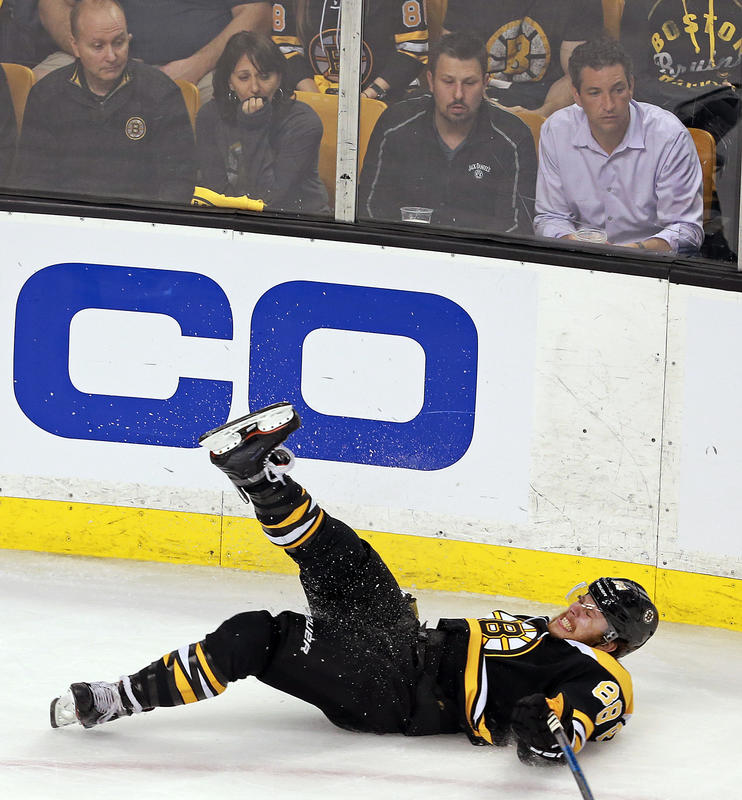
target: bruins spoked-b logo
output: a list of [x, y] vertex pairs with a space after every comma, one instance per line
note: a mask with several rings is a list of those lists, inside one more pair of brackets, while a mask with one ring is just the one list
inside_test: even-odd
[[145, 121], [140, 116], [133, 116], [128, 119], [125, 126], [125, 133], [128, 138], [133, 141], [141, 140], [145, 136], [147, 129]]
[[536, 646], [543, 634], [536, 626], [528, 622], [501, 611], [494, 611], [491, 618], [479, 619], [483, 637], [483, 648], [485, 655], [511, 656], [520, 655]]
[[512, 82], [539, 81], [544, 77], [551, 60], [551, 50], [549, 41], [543, 29], [536, 21], [527, 16], [507, 23], [499, 28], [488, 41], [489, 63], [488, 70], [491, 77]]
[[[309, 56], [312, 67], [315, 72], [331, 82], [339, 83], [339, 75], [340, 50], [339, 41], [339, 30], [335, 28], [328, 28], [315, 36], [311, 41], [309, 48]], [[365, 80], [371, 71], [373, 58], [367, 44], [363, 40], [361, 58], [361, 83]]]

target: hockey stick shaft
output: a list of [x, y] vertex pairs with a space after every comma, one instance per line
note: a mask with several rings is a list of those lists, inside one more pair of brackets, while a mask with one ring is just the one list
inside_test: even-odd
[[547, 720], [548, 725], [558, 744], [573, 775], [584, 800], [594, 800], [594, 797], [590, 789], [571, 745], [560, 721], [556, 714], [550, 710]]

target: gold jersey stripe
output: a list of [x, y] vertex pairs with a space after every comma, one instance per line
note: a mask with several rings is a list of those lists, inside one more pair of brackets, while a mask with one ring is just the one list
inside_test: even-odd
[[310, 538], [318, 528], [324, 518], [324, 512], [321, 508], [317, 518], [304, 535], [296, 541], [286, 545], [277, 545], [283, 549], [290, 549], [298, 546], [302, 544]]
[[185, 704], [197, 702], [198, 698], [196, 696], [177, 659], [175, 659], [173, 665], [176, 686], [183, 700]]
[[614, 657], [607, 653], [593, 648], [593, 652], [597, 660], [618, 682], [622, 692], [625, 706], [625, 712], [629, 714], [633, 714], [633, 687], [630, 675], [627, 671]]
[[469, 639], [468, 643], [464, 685], [465, 689], [465, 709], [467, 719], [474, 733], [486, 740], [488, 743], [492, 744], [492, 736], [484, 721], [484, 714], [478, 726], [474, 720], [475, 706], [481, 689], [480, 668], [484, 669], [481, 656], [482, 646], [482, 633], [478, 619], [466, 619], [465, 621], [469, 629]]
[[428, 41], [428, 34], [427, 30], [421, 30], [419, 31], [414, 31], [405, 33], [397, 34], [394, 37], [396, 42], [417, 41]]
[[226, 686], [216, 679], [207, 661], [200, 642], [196, 644], [196, 654], [200, 665], [214, 692], [220, 694], [226, 690]]
[[274, 530], [290, 526], [299, 521], [306, 513], [309, 507], [312, 498], [308, 498], [303, 504], [295, 509], [290, 515], [280, 522], [272, 525], [263, 525], [263, 527], [270, 530]]

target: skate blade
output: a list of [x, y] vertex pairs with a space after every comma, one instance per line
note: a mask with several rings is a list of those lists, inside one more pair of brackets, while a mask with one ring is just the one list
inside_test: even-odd
[[50, 706], [50, 723], [52, 728], [59, 728], [74, 724], [78, 722], [75, 710], [74, 700], [70, 691], [63, 695], [52, 700]]
[[224, 454], [239, 445], [242, 441], [246, 430], [254, 426], [261, 432], [269, 432], [281, 427], [291, 421], [294, 415], [294, 410], [292, 405], [288, 403], [279, 403], [227, 423], [202, 435], [199, 439], [199, 445], [208, 449], [216, 455]]

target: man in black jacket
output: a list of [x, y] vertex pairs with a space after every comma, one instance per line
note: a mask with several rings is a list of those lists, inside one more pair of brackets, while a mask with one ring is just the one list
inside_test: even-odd
[[178, 203], [189, 203], [195, 183], [195, 146], [190, 120], [179, 88], [172, 80], [155, 68], [129, 60], [129, 36], [124, 13], [116, 0], [83, 0], [71, 11], [72, 45], [76, 59], [74, 64], [56, 71], [36, 83], [29, 96], [11, 185], [19, 189], [40, 193]]
[[528, 127], [517, 117], [485, 100], [484, 95], [487, 55], [482, 41], [468, 33], [452, 33], [441, 38], [431, 54], [427, 78], [431, 94], [401, 102], [387, 109], [377, 123], [369, 144], [361, 177], [359, 217], [399, 221], [401, 207], [415, 206], [433, 209], [431, 223], [444, 226], [485, 231], [531, 234], [537, 162], [533, 138]]

